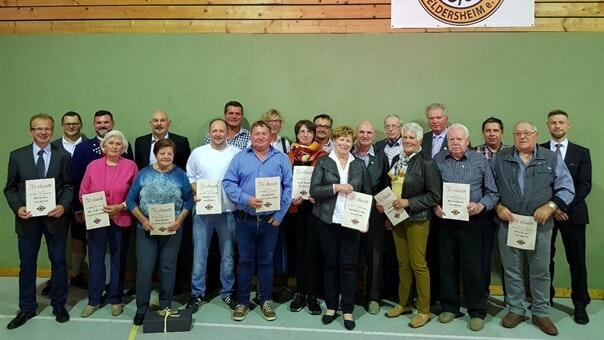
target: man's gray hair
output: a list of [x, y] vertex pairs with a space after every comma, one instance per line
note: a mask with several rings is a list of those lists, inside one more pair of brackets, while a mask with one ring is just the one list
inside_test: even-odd
[[422, 127], [418, 124], [413, 122], [409, 122], [409, 123], [404, 124], [401, 129], [402, 135], [406, 131], [410, 131], [415, 133], [416, 137], [416, 139], [421, 140], [423, 139], [423, 131]]
[[454, 129], [461, 129], [464, 133], [466, 138], [469, 138], [470, 136], [469, 131], [466, 126], [463, 125], [458, 123], [454, 123], [456, 124], [453, 124], [448, 128], [449, 130]]
[[386, 116], [385, 116], [384, 120], [384, 124], [386, 124], [386, 121], [390, 118], [394, 118], [398, 120], [400, 125], [401, 119], [398, 115], [394, 114], [390, 114]]
[[529, 121], [519, 121], [514, 125], [514, 129], [513, 130], [515, 131], [518, 125], [523, 124], [527, 124], [531, 125], [532, 130], [534, 130], [531, 132], [538, 132], [538, 130], [535, 124]]
[[437, 109], [437, 108], [442, 110], [445, 116], [448, 116], [448, 112], [447, 108], [444, 104], [440, 103], [433, 103], [429, 105], [428, 105], [425, 110], [426, 115], [428, 114], [430, 110]]
[[105, 146], [105, 144], [108, 140], [112, 138], [116, 138], [120, 139], [122, 143], [125, 150], [129, 149], [128, 148], [128, 142], [124, 134], [118, 130], [112, 130], [108, 132], [107, 132], [103, 138], [100, 143], [101, 148]]

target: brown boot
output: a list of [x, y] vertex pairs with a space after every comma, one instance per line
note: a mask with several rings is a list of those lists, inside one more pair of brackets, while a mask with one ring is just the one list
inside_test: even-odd
[[502, 322], [502, 326], [506, 328], [514, 328], [524, 321], [525, 317], [521, 315], [511, 312], [506, 313], [508, 314], [503, 318]]
[[550, 318], [546, 316], [540, 317], [533, 316], [532, 319], [532, 323], [534, 324], [542, 330], [546, 334], [554, 336], [558, 334], [558, 331], [556, 327], [550, 319]]

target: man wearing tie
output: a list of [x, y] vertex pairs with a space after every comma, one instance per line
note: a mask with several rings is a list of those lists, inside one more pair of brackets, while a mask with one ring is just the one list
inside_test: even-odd
[[592, 175], [590, 151], [586, 148], [568, 141], [568, 132], [571, 126], [566, 112], [559, 110], [549, 111], [547, 123], [552, 140], [541, 145], [553, 151], [564, 161], [570, 172], [574, 184], [575, 196], [570, 204], [566, 213], [558, 209], [554, 213], [554, 227], [552, 231], [550, 272], [552, 281], [550, 301], [554, 299], [554, 292], [553, 285], [555, 244], [557, 233], [561, 234], [571, 275], [571, 296], [574, 306], [574, 321], [579, 324], [586, 324], [590, 321], [585, 308], [590, 302], [587, 281], [586, 258], [586, 224], [589, 223], [588, 211], [585, 199], [591, 190], [591, 179]]
[[[69, 321], [69, 315], [65, 307], [68, 292], [67, 285], [66, 240], [69, 221], [65, 210], [70, 208], [73, 197], [73, 189], [69, 178], [70, 154], [50, 143], [54, 126], [54, 120], [50, 115], [42, 113], [30, 117], [30, 133], [34, 143], [11, 152], [8, 166], [7, 181], [4, 191], [8, 204], [15, 214], [15, 231], [17, 235], [20, 265], [19, 282], [19, 311], [15, 318], [10, 321], [6, 328], [11, 329], [19, 327], [36, 315], [37, 306], [36, 297], [36, 282], [37, 260], [42, 238], [44, 234], [52, 270], [50, 300], [57, 323], [63, 323]], [[55, 178], [56, 206], [49, 211], [47, 216], [32, 217], [32, 213], [26, 209], [26, 180], [42, 179], [44, 178]]]

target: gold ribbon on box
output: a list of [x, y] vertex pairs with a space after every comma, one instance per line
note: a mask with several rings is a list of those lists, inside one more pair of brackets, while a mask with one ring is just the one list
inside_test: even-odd
[[164, 325], [163, 332], [166, 333], [167, 333], [167, 322], [168, 318], [173, 317], [178, 317], [179, 315], [177, 310], [171, 310], [170, 308], [166, 308], [163, 310], [161, 310], [157, 312], [160, 316], [164, 317]]

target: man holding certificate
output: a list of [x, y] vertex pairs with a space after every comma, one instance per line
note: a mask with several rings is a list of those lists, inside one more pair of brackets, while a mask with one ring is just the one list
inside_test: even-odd
[[[568, 206], [574, 198], [574, 188], [572, 179], [562, 157], [558, 157], [555, 152], [537, 145], [538, 135], [537, 128], [531, 122], [521, 121], [515, 125], [513, 133], [514, 147], [500, 151], [492, 162], [501, 199], [496, 208], [499, 224], [498, 239], [505, 278], [506, 300], [509, 311], [502, 321], [502, 325], [507, 328], [513, 328], [524, 321], [526, 309], [522, 306], [525, 299], [524, 276], [524, 257], [528, 259], [532, 302], [531, 306], [532, 322], [548, 335], [555, 335], [559, 332], [548, 316], [550, 305], [550, 274], [549, 270], [551, 239], [554, 224], [552, 217], [559, 208], [563, 212], [568, 212]], [[510, 245], [508, 238], [521, 233], [511, 233], [513, 225], [520, 227], [514, 215], [531, 216], [538, 225], [532, 235], [535, 239], [534, 250], [519, 249]]]
[[490, 164], [485, 156], [469, 148], [469, 133], [466, 127], [460, 124], [453, 124], [448, 128], [447, 139], [447, 149], [438, 153], [434, 158], [441, 172], [443, 183], [442, 205], [435, 206], [435, 214], [442, 219], [439, 237], [440, 297], [443, 312], [438, 316], [441, 323], [450, 323], [454, 318], [463, 316], [460, 310], [460, 303], [457, 287], [457, 278], [460, 271], [468, 306], [468, 313], [470, 317], [469, 328], [474, 331], [480, 331], [484, 326], [484, 319], [486, 315], [487, 298], [484, 292], [482, 273], [482, 233], [486, 223], [486, 212], [494, 207], [498, 200], [499, 196]]
[[[50, 144], [54, 126], [54, 120], [50, 115], [42, 113], [30, 117], [29, 130], [34, 143], [11, 152], [8, 164], [7, 180], [4, 192], [8, 204], [15, 214], [15, 231], [17, 235], [20, 265], [19, 280], [19, 310], [15, 318], [8, 323], [7, 328], [12, 329], [19, 327], [35, 316], [38, 306], [36, 300], [36, 280], [37, 262], [42, 236], [45, 238], [52, 270], [50, 298], [56, 321], [62, 323], [69, 320], [69, 315], [65, 307], [68, 292], [67, 283], [66, 243], [69, 220], [66, 210], [70, 208], [73, 198], [73, 189], [69, 178], [70, 154], [64, 150]], [[33, 206], [26, 202], [34, 202]]]
[[244, 320], [249, 310], [251, 283], [256, 261], [259, 285], [259, 300], [264, 318], [268, 321], [275, 320], [277, 316], [272, 305], [273, 259], [278, 235], [278, 229], [291, 203], [292, 189], [292, 171], [287, 155], [270, 146], [270, 127], [263, 121], [255, 121], [251, 128], [251, 146], [234, 156], [222, 181], [223, 186], [228, 198], [236, 204], [238, 210], [236, 218], [236, 236], [239, 255], [239, 263], [237, 271], [237, 304], [232, 320], [239, 321]]

